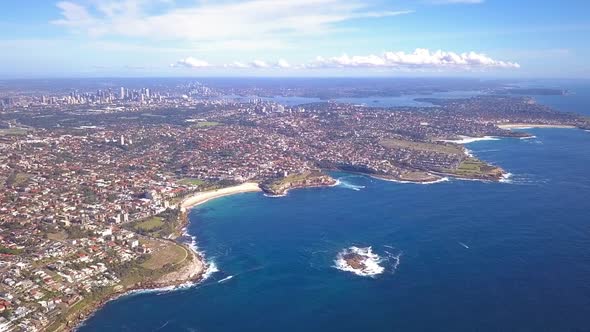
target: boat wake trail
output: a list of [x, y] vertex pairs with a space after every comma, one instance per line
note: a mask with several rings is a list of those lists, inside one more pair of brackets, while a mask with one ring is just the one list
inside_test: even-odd
[[218, 281], [218, 283], [222, 283], [226, 282], [230, 280], [235, 276], [232, 275], [230, 275]]
[[458, 244], [467, 249], [469, 249], [469, 246], [462, 242], [458, 242]]

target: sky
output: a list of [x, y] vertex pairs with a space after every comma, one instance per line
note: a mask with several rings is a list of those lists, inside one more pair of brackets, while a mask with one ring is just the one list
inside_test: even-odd
[[590, 17], [590, 0], [245, 0], [73, 0], [63, 1], [41, 0], [2, 0], [0, 14], [0, 78], [206, 76], [464, 76], [527, 78], [590, 78]]

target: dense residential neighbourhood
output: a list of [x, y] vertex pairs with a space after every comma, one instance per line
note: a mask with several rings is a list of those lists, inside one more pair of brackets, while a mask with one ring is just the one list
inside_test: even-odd
[[522, 138], [529, 134], [498, 127], [502, 125], [539, 125], [590, 128], [589, 120], [576, 115], [561, 113], [537, 104], [532, 98], [493, 95], [447, 100], [431, 100], [433, 107], [376, 108], [328, 101], [292, 106], [255, 98], [240, 101], [222, 96], [245, 91], [210, 88], [198, 82], [168, 87], [88, 91], [56, 92], [51, 94], [3, 92], [0, 105], [0, 270], [0, 330], [31, 331], [72, 329], [76, 321], [112, 295], [126, 290], [185, 281], [183, 277], [165, 278], [199, 259], [181, 239], [185, 213], [180, 203], [190, 194], [248, 182], [257, 182], [266, 193], [280, 195], [293, 188], [333, 184], [328, 172], [332, 170], [355, 172], [395, 181], [429, 182], [451, 177], [497, 181], [505, 174], [499, 165], [490, 165], [470, 155], [466, 149], [452, 141], [468, 137], [496, 136]]

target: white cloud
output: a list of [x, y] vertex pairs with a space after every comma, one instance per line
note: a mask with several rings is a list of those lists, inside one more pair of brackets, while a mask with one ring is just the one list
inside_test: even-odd
[[433, 52], [427, 49], [416, 49], [413, 53], [397, 52], [386, 52], [381, 55], [351, 56], [345, 55], [328, 58], [319, 57], [313, 62], [307, 65], [308, 68], [353, 68], [357, 67], [366, 68], [396, 68], [403, 67], [426, 68], [461, 68], [465, 69], [482, 68], [518, 68], [521, 66], [517, 63], [495, 60], [484, 54], [475, 52], [461, 53], [450, 52], [438, 50]]
[[250, 67], [255, 68], [267, 68], [271, 67], [267, 62], [260, 60], [255, 60], [250, 63]]
[[251, 45], [260, 40], [285, 40], [292, 37], [326, 33], [334, 30], [336, 24], [359, 18], [376, 18], [397, 16], [411, 13], [413, 11], [394, 11], [385, 9], [378, 11], [362, 0], [268, 0], [196, 1], [190, 6], [174, 6], [172, 1], [152, 0], [93, 0], [81, 5], [81, 0], [59, 2], [57, 5], [61, 12], [62, 17], [51, 22], [78, 32], [86, 33], [95, 37], [116, 37], [143, 38], [154, 40], [200, 42], [207, 44], [239, 43], [243, 45]]
[[54, 24], [67, 26], [70, 27], [87, 27], [91, 25], [96, 23], [93, 18], [87, 10], [86, 7], [71, 2], [65, 1], [61, 1], [55, 5], [61, 10], [62, 18], [58, 20], [53, 21]]
[[211, 66], [208, 62], [191, 57], [187, 57], [187, 58], [179, 60], [175, 63], [170, 66], [176, 67], [197, 68], [202, 68], [211, 67]]
[[370, 12], [362, 13], [357, 16], [360, 18], [378, 18], [396, 16], [410, 14], [414, 13], [416, 11], [410, 10], [404, 10], [402, 11], [390, 11], [374, 12]]
[[223, 65], [223, 67], [228, 68], [243, 69], [250, 68], [250, 66], [248, 64], [236, 61], [232, 62], [234, 63]]
[[270, 63], [266, 61], [262, 60], [256, 60], [246, 63], [238, 61], [235, 61], [231, 63], [219, 66], [219, 67], [237, 69], [262, 69], [273, 68], [284, 69], [291, 68], [290, 63], [283, 59], [279, 59], [276, 63]]
[[207, 62], [190, 57], [177, 61], [174, 66], [194, 68], [213, 67], [239, 69], [316, 69], [339, 68], [374, 68], [386, 70], [390, 69], [416, 71], [427, 70], [440, 70], [459, 69], [464, 70], [510, 68], [520, 68], [519, 63], [497, 60], [482, 53], [472, 52], [459, 53], [439, 50], [435, 51], [420, 48], [410, 53], [400, 51], [394, 52], [385, 52], [380, 55], [370, 55], [350, 56], [345, 54], [341, 56], [327, 57], [318, 56], [314, 61], [298, 65], [291, 65], [287, 60], [283, 59], [273, 62], [258, 59], [250, 62], [236, 61], [230, 64], [216, 65], [211, 65]]
[[277, 67], [285, 69], [291, 67], [290, 63], [283, 59], [280, 59], [277, 63]]

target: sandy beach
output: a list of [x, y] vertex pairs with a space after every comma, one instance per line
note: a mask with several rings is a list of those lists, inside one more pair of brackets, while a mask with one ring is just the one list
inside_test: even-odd
[[575, 126], [567, 125], [561, 125], [539, 124], [521, 124], [515, 123], [517, 124], [499, 124], [496, 126], [502, 129], [519, 129], [538, 128], [576, 128]]
[[185, 199], [181, 204], [181, 209], [189, 209], [193, 207], [204, 203], [210, 200], [221, 197], [241, 193], [253, 192], [257, 192], [262, 191], [257, 183], [250, 182], [235, 186], [209, 191], [196, 193], [193, 195]]

